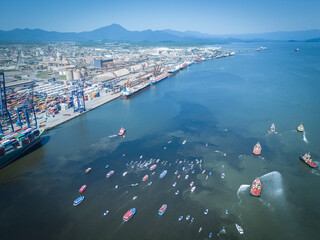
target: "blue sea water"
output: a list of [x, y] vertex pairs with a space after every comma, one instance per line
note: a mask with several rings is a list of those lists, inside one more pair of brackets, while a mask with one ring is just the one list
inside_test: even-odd
[[[211, 231], [214, 239], [317, 239], [317, 229], [320, 213], [318, 193], [320, 189], [318, 169], [311, 169], [299, 160], [299, 155], [309, 151], [315, 162], [319, 164], [320, 126], [319, 94], [320, 86], [320, 43], [301, 43], [265, 42], [228, 44], [222, 47], [236, 52], [236, 56], [210, 60], [200, 64], [195, 64], [130, 99], [118, 99], [48, 132], [43, 146], [8, 166], [0, 170], [0, 228], [3, 239], [207, 239]], [[257, 177], [261, 177], [262, 193], [260, 199], [249, 195], [250, 184]], [[84, 193], [85, 199], [79, 206], [73, 208], [72, 203], [79, 195], [78, 189], [85, 183], [88, 187]], [[138, 211], [129, 222], [124, 223], [122, 216], [133, 206]], [[259, 141], [263, 147], [261, 157], [256, 157], [251, 154], [253, 146]], [[115, 136], [121, 126], [127, 129], [125, 139]], [[158, 215], [159, 208], [165, 203], [169, 206], [163, 216]], [[156, 160], [160, 159], [154, 175], [148, 169]], [[302, 122], [305, 127], [305, 134], [299, 134], [295, 128]], [[244, 229], [245, 234], [240, 236], [235, 227], [235, 222]], [[109, 170], [115, 170], [114, 176], [109, 179], [104, 178]], [[277, 133], [269, 133], [268, 128], [274, 122]], [[158, 177], [165, 168], [169, 172], [163, 180]], [[195, 182], [196, 190], [191, 194], [189, 183]], [[140, 181], [145, 174], [150, 175], [147, 182]], [[262, 44], [268, 50], [256, 51]], [[83, 172], [89, 167], [93, 169], [88, 175]], [[194, 222], [184, 219], [188, 215], [194, 218]], [[126, 177], [122, 176], [123, 171], [128, 171]], [[203, 214], [205, 209], [209, 209], [208, 215]], [[106, 210], [110, 211], [108, 215], [102, 215]], [[140, 183], [132, 188], [131, 183]], [[202, 160], [201, 164], [196, 164], [196, 160]], [[184, 220], [177, 221], [182, 214]], [[183, 166], [189, 171], [182, 171]], [[298, 47], [300, 52], [293, 51]]]

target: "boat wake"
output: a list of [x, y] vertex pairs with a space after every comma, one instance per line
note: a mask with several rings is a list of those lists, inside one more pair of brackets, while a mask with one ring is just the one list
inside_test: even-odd
[[107, 136], [110, 138], [117, 137], [119, 135], [109, 135], [111, 136]]
[[283, 196], [283, 189], [282, 178], [281, 174], [277, 171], [273, 171], [273, 172], [268, 173], [260, 177], [260, 179], [263, 185], [262, 197], [266, 200], [270, 199], [275, 198], [279, 199], [279, 197]]
[[307, 143], [309, 143], [306, 137], [305, 130], [303, 133], [303, 141]]
[[238, 188], [237, 195], [238, 199], [240, 200], [239, 204], [241, 204], [241, 200], [240, 195], [241, 192], [246, 191], [250, 188], [250, 185], [244, 184], [242, 185]]

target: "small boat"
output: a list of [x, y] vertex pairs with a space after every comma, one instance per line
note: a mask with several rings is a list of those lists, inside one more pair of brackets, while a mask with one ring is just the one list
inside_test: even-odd
[[85, 173], [89, 173], [90, 172], [92, 168], [87, 168], [85, 171]]
[[157, 159], [156, 163], [158, 163], [160, 160], [161, 159]]
[[125, 213], [124, 217], [123, 215], [123, 220], [126, 221], [130, 220], [136, 212], [136, 210], [137, 209], [133, 208], [131, 209]]
[[213, 175], [212, 174], [212, 172], [209, 172], [209, 176]]
[[190, 215], [187, 215], [186, 218], [187, 222], [190, 218]]
[[190, 184], [191, 188], [194, 184], [193, 180]]
[[126, 171], [121, 175], [126, 176], [128, 172]]
[[179, 194], [179, 190], [178, 189], [175, 193], [175, 195], [178, 195]]
[[202, 227], [199, 228], [199, 234], [202, 230]]
[[124, 134], [126, 130], [125, 128], [120, 128], [120, 130], [118, 134], [118, 136], [124, 136]]
[[185, 140], [182, 142], [183, 146], [186, 142], [186, 140]]
[[177, 219], [180, 221], [183, 219], [183, 216], [181, 216]]
[[295, 49], [296, 52], [301, 50], [298, 48]]
[[158, 213], [158, 215], [162, 216], [165, 212], [167, 208], [167, 204], [163, 204], [159, 210]]
[[208, 178], [208, 174], [206, 177], [206, 181]]
[[304, 130], [304, 125], [303, 127], [302, 122], [297, 128], [298, 133], [299, 132], [303, 132]]
[[107, 169], [109, 166], [110, 165], [106, 165], [105, 168]]
[[310, 167], [313, 168], [317, 168], [318, 166], [317, 164], [312, 161], [310, 153], [305, 153], [305, 154], [300, 156], [300, 160], [301, 160], [305, 163]]
[[73, 206], [77, 206], [78, 205], [84, 200], [84, 196], [82, 196], [78, 197], [75, 201], [74, 199]]
[[196, 186], [195, 186], [191, 188], [191, 192], [194, 192], [196, 188]]
[[195, 170], [192, 170], [192, 174], [196, 173], [195, 172]]
[[114, 175], [114, 170], [113, 170], [109, 172], [108, 172], [106, 176], [106, 178], [109, 178]]
[[134, 200], [138, 199], [137, 198], [137, 196], [135, 196], [131, 199]]
[[174, 174], [177, 175], [178, 171], [177, 169]]
[[187, 175], [186, 174], [185, 179], [188, 179], [189, 175]]
[[229, 211], [228, 213], [228, 210], [225, 210], [225, 212], [228, 216]]
[[203, 174], [207, 171], [205, 170], [203, 170], [202, 173]]
[[208, 209], [205, 209], [204, 214], [207, 215], [208, 213]]
[[141, 155], [140, 158], [141, 160], [143, 157], [143, 155]]
[[152, 175], [156, 174], [154, 173], [156, 172], [152, 172]]
[[212, 237], [212, 233], [210, 232], [209, 234], [209, 238], [211, 238]]
[[163, 178], [166, 176], [167, 172], [167, 170], [164, 170], [160, 175], [160, 176], [158, 177]]
[[252, 196], [259, 197], [261, 194], [262, 186], [261, 182], [259, 178], [256, 178], [252, 183], [250, 191], [250, 193]]
[[194, 220], [194, 218], [191, 218], [191, 222], [195, 221]]
[[87, 186], [88, 185], [83, 185], [79, 190], [80, 193], [82, 193], [86, 190]]
[[116, 184], [115, 189], [118, 189], [118, 185], [117, 186]]
[[168, 141], [168, 145], [169, 144], [173, 141], [169, 140], [171, 141]]
[[178, 175], [177, 178], [180, 178], [180, 175]]
[[261, 150], [262, 150], [261, 146], [259, 142], [256, 142], [258, 143], [254, 146], [253, 150], [253, 154], [256, 155], [260, 155], [261, 154]]
[[154, 164], [148, 169], [152, 171], [153, 170], [158, 166], [155, 164]]
[[221, 176], [222, 180], [225, 176], [225, 173], [222, 173]]
[[152, 183], [153, 182], [149, 182], [148, 185], [150, 186]]
[[131, 184], [131, 186], [135, 187], [136, 185], [137, 187], [138, 183], [133, 183], [135, 184]]
[[109, 210], [106, 210], [103, 215], [106, 216], [109, 212]]
[[276, 130], [275, 125], [273, 122], [269, 128], [270, 133], [271, 132], [275, 132]]
[[146, 181], [148, 179], [148, 175], [145, 175], [142, 179], [142, 181]]
[[242, 227], [235, 223], [236, 228], [240, 234], [243, 234], [244, 232], [242, 228]]
[[176, 182], [174, 182], [172, 186], [175, 187], [176, 186]]

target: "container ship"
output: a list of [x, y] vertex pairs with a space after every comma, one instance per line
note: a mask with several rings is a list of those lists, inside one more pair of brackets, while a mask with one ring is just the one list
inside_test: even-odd
[[174, 75], [179, 72], [180, 68], [181, 67], [176, 66], [176, 67], [169, 70], [168, 71], [168, 75], [170, 76]]
[[121, 98], [128, 98], [135, 95], [140, 92], [144, 90], [149, 87], [150, 87], [150, 84], [146, 84], [144, 87], [140, 88], [137, 89], [128, 87], [124, 87], [122, 92], [121, 94]]
[[151, 85], [154, 85], [167, 78], [168, 78], [169, 74], [168, 73], [164, 73], [156, 77], [153, 77], [150, 82]]
[[0, 168], [4, 167], [5, 166], [19, 158], [21, 155], [44, 139], [41, 136], [44, 130], [40, 130], [33, 128], [23, 128], [10, 133], [4, 135], [0, 141]]

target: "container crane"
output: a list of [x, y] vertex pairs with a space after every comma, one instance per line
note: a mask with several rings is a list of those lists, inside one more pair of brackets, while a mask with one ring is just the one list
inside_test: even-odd
[[3, 134], [2, 123], [4, 123], [4, 121], [8, 119], [12, 129], [12, 133], [14, 130], [14, 129], [10, 113], [7, 108], [7, 101], [5, 83], [5, 77], [3, 72], [0, 72], [0, 76], [2, 76], [2, 79], [0, 79], [0, 93], [1, 101], [0, 103], [1, 111], [0, 115], [1, 119], [0, 129], [0, 133]]

